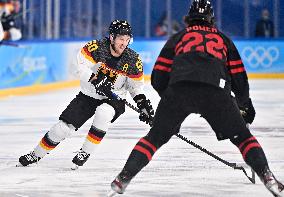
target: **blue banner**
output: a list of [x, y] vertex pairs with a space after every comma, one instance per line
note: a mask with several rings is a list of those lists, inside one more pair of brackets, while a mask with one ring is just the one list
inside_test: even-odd
[[46, 43], [40, 44], [36, 43], [32, 44], [30, 43], [24, 47], [1, 46], [0, 49], [1, 66], [0, 67], [0, 89], [7, 88], [17, 87], [22, 86], [27, 86], [35, 84], [40, 84], [61, 81], [66, 79], [66, 66], [64, 62], [65, 57], [64, 52], [64, 45], [57, 43]]
[[[284, 56], [279, 54], [284, 54], [284, 42], [282, 39], [281, 41], [277, 40], [276, 41], [272, 40], [267, 41], [263, 40], [243, 40], [241, 41], [234, 41], [235, 44], [238, 49], [241, 56], [244, 64], [248, 73], [284, 73]], [[165, 43], [165, 41], [137, 41], [130, 46], [137, 51], [141, 56], [142, 60], [144, 64], [144, 69], [146, 74], [150, 74], [157, 57], [161, 49]]]
[[[24, 86], [29, 86], [35, 84], [41, 84], [62, 81], [69, 79], [76, 79], [71, 75], [72, 65], [76, 64], [76, 54], [82, 46], [89, 41], [78, 41], [76, 42], [42, 42], [38, 43], [34, 42], [20, 43], [26, 47], [0, 46], [0, 53], [1, 64], [0, 69], [0, 89]], [[263, 40], [237, 40], [235, 43], [239, 51], [246, 69], [248, 73], [284, 73], [284, 55], [284, 44], [284, 40], [271, 40], [267, 41]], [[147, 75], [151, 74], [152, 69], [157, 57], [166, 41], [163, 40], [138, 40], [129, 46], [139, 53], [142, 59], [144, 66], [144, 73]]]
[[284, 73], [284, 41], [273, 41], [275, 40], [265, 41], [263, 40], [259, 41], [255, 40], [257, 41], [236, 41], [235, 43], [237, 47], [242, 58], [244, 64], [248, 73]]

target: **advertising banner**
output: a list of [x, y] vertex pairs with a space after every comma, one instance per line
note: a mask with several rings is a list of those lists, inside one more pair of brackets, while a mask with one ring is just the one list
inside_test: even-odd
[[262, 40], [260, 41], [254, 40], [256, 41], [236, 41], [235, 43], [239, 51], [242, 58], [244, 64], [248, 73], [284, 73], [284, 41], [266, 41]]
[[65, 80], [66, 78], [66, 66], [64, 62], [66, 58], [64, 54], [64, 50], [65, 46], [61, 44], [57, 43], [44, 43], [40, 44], [36, 43], [29, 43], [26, 47], [20, 48], [5, 46], [0, 46], [0, 57], [1, 61], [0, 72], [0, 89], [7, 88], [23, 86], [27, 86], [35, 84], [39, 84], [48, 83]]
[[[1, 45], [0, 50], [0, 57], [1, 61], [0, 72], [0, 89], [34, 85], [37, 84], [43, 84], [68, 80], [75, 79], [72, 73], [72, 71], [76, 65], [76, 56], [81, 47], [89, 41], [65, 42], [58, 41], [60, 42], [42, 42], [20, 43], [26, 46], [24, 47], [14, 47]], [[284, 73], [284, 56], [280, 54], [284, 54], [284, 40], [267, 41], [263, 40], [239, 40], [234, 42], [238, 48], [244, 64], [248, 73]], [[154, 64], [159, 53], [165, 42], [164, 40], [136, 40], [129, 46], [141, 55], [144, 66], [144, 71], [145, 75], [150, 75]]]
[[[284, 53], [284, 41], [274, 40], [276, 41], [270, 40], [271, 41], [259, 40], [243, 40], [241, 41], [235, 41], [235, 44], [238, 49], [241, 56], [244, 64], [248, 73], [284, 73], [284, 55], [280, 55]], [[146, 74], [150, 74], [153, 66], [159, 53], [165, 42], [163, 41], [138, 41], [133, 43], [131, 47], [133, 47], [137, 52], [141, 54], [142, 60], [144, 64], [144, 70]]]

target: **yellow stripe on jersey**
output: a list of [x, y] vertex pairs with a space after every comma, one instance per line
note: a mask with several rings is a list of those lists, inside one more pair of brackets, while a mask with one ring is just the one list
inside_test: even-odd
[[144, 79], [144, 75], [139, 76], [141, 77], [130, 77], [129, 75], [130, 78], [136, 81], [140, 81]]
[[91, 54], [90, 52], [89, 54], [89, 52], [84, 49], [86, 48], [83, 48], [82, 47], [81, 52], [84, 56], [84, 57], [90, 61], [91, 62], [95, 64], [97, 63], [93, 58]]

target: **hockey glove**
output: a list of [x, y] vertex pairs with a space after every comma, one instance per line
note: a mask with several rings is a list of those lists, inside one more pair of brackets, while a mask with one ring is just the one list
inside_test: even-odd
[[92, 79], [91, 82], [94, 86], [97, 94], [102, 95], [100, 96], [105, 96], [109, 98], [113, 97], [112, 96], [112, 91], [111, 91], [113, 87], [113, 85], [111, 81], [109, 81], [107, 77], [102, 75], [99, 76], [99, 77], [95, 79], [92, 76], [91, 79]]
[[248, 102], [244, 104], [244, 107], [240, 107], [240, 112], [244, 119], [246, 123], [247, 123], [251, 124], [254, 120], [256, 112], [255, 111], [254, 107], [250, 98], [249, 97], [249, 101]]
[[137, 104], [137, 106], [141, 112], [139, 117], [140, 121], [148, 123], [152, 122], [153, 120], [154, 111], [152, 106], [150, 102], [151, 101], [145, 98], [147, 97], [143, 94], [138, 94], [140, 95], [136, 95], [133, 99]]

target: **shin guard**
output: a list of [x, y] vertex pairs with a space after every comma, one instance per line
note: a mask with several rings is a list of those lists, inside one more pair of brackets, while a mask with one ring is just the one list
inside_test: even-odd
[[124, 167], [124, 170], [128, 172], [130, 176], [134, 177], [137, 173], [151, 161], [152, 157], [157, 150], [157, 149], [152, 143], [148, 141], [145, 138], [141, 138], [132, 151]]
[[248, 138], [239, 144], [238, 147], [240, 151], [245, 162], [259, 175], [264, 169], [268, 167], [268, 163], [264, 152], [261, 146], [258, 142], [256, 138], [253, 136], [249, 138]]
[[94, 149], [99, 145], [101, 141], [104, 137], [106, 133], [106, 132], [96, 128], [97, 127], [92, 126], [89, 131], [84, 143], [82, 147], [82, 150], [90, 154], [93, 153]]

